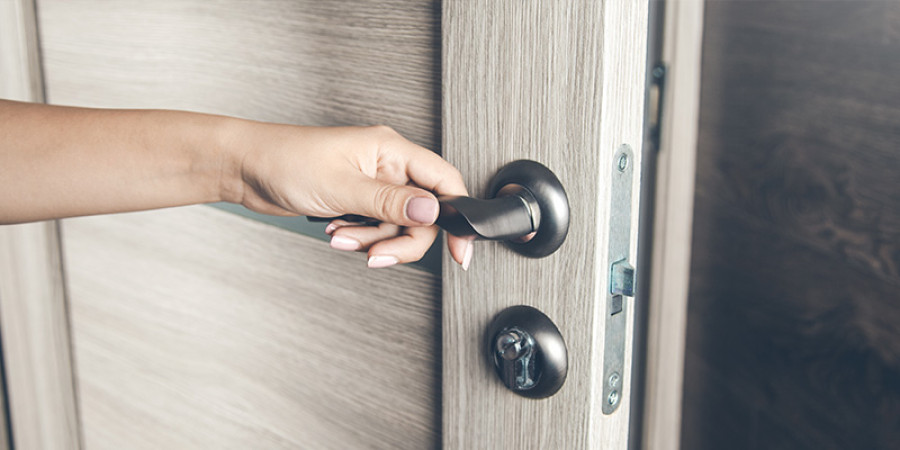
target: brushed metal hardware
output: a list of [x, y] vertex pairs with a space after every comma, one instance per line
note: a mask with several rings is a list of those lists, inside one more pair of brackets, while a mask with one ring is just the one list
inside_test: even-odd
[[511, 389], [515, 391], [520, 391], [533, 388], [536, 382], [534, 351], [535, 344], [532, 335], [516, 327], [512, 327], [501, 332], [494, 341], [495, 346], [494, 350], [500, 358], [495, 360], [501, 364], [499, 373], [504, 383]]
[[569, 224], [569, 206], [567, 196], [561, 183], [552, 171], [539, 163], [528, 160], [519, 160], [508, 164], [499, 170], [491, 180], [486, 200], [462, 196], [439, 196], [440, 211], [436, 224], [453, 235], [491, 240], [500, 240], [513, 250], [523, 255], [536, 258], [548, 256], [557, 250], [565, 240]]
[[[486, 200], [463, 196], [439, 196], [440, 212], [435, 224], [449, 233], [458, 236], [503, 241], [511, 249], [525, 256], [539, 258], [553, 254], [563, 243], [568, 233], [569, 219], [569, 207], [567, 195], [560, 181], [551, 170], [537, 162], [528, 160], [519, 160], [510, 163], [500, 169], [491, 180]], [[311, 222], [323, 222], [340, 219], [367, 225], [378, 225], [378, 221], [371, 218], [355, 215], [346, 215], [338, 217], [306, 217]]]
[[504, 309], [493, 320], [486, 331], [487, 351], [498, 375], [505, 386], [517, 394], [531, 398], [544, 398], [555, 394], [562, 386], [567, 376], [568, 362], [566, 345], [558, 329], [549, 318], [540, 311], [530, 306], [520, 305]]
[[623, 380], [626, 342], [627, 308], [626, 297], [634, 297], [634, 269], [629, 262], [631, 231], [631, 214], [634, 162], [633, 151], [629, 145], [623, 143], [615, 153], [611, 162], [611, 191], [608, 254], [609, 274], [609, 288], [606, 296], [607, 304], [603, 360], [604, 378], [602, 397], [606, 400], [602, 403], [602, 412], [609, 415], [616, 410], [622, 401], [624, 385]]
[[630, 265], [626, 259], [622, 259], [613, 263], [610, 270], [610, 293], [614, 295], [621, 295], [629, 297], [634, 297], [634, 268]]

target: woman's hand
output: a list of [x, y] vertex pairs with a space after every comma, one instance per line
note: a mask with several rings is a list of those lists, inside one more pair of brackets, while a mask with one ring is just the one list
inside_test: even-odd
[[[468, 195], [460, 173], [438, 155], [407, 140], [388, 127], [302, 127], [251, 122], [242, 122], [229, 142], [236, 150], [234, 156], [239, 163], [230, 165], [236, 172], [233, 177], [240, 181], [225, 189], [223, 197], [257, 212], [276, 215], [303, 215], [329, 217], [353, 214], [375, 218], [383, 223], [376, 226], [364, 226], [340, 220], [332, 221], [325, 230], [332, 236], [331, 247], [341, 250], [368, 251], [368, 266], [375, 268], [416, 261], [421, 258], [437, 236], [438, 230], [434, 224], [439, 208], [435, 195]], [[471, 257], [471, 240], [448, 235], [448, 246], [454, 259], [467, 269]]]
[[[0, 100], [0, 193], [0, 224], [14, 223], [222, 201], [240, 203], [257, 212], [279, 215], [304, 215], [330, 217], [353, 213], [383, 221], [380, 226], [357, 226], [336, 220], [328, 226], [334, 248], [345, 250], [368, 250], [370, 267], [381, 267], [419, 260], [438, 234], [434, 223], [439, 209], [434, 194], [467, 195], [459, 171], [435, 154], [412, 143], [386, 127], [324, 128], [271, 124], [189, 112], [153, 110], [115, 110], [63, 107]], [[450, 236], [447, 241], [453, 258], [466, 268], [471, 255], [471, 241]]]

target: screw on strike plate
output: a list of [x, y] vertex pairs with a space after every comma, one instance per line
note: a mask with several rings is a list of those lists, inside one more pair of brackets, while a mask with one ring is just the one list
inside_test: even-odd
[[619, 400], [619, 394], [617, 390], [612, 390], [614, 391], [611, 391], [608, 397], [608, 404], [612, 406], [617, 404]]
[[628, 165], [628, 155], [624, 153], [619, 156], [617, 164], [617, 169], [618, 167], [619, 172], [624, 172], [626, 169]]
[[616, 371], [609, 376], [608, 382], [610, 387], [613, 388], [618, 388], [620, 380], [620, 376]]

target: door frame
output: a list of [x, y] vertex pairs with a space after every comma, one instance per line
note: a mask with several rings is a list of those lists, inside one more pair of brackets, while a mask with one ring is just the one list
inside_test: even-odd
[[664, 3], [661, 57], [664, 71], [659, 107], [659, 147], [656, 164], [656, 175], [650, 253], [648, 315], [646, 329], [646, 347], [642, 437], [642, 448], [656, 450], [680, 449], [684, 358], [690, 274], [694, 189], [699, 118], [703, 25], [705, 0], [671, 0]]
[[[663, 60], [668, 68], [663, 92], [660, 146], [656, 173], [652, 247], [650, 275], [642, 434], [644, 449], [678, 448], [681, 422], [681, 393], [690, 257], [691, 228], [698, 113], [703, 13], [704, 1], [676, 0], [665, 3], [664, 21]], [[81, 442], [58, 223], [54, 221], [0, 227], [0, 335], [2, 339], [7, 419], [10, 429], [0, 428], [0, 450], [10, 443], [22, 448], [81, 448]], [[0, 69], [0, 97], [37, 102], [44, 101], [34, 0], [14, 0], [0, 4], [0, 49], [3, 60]]]

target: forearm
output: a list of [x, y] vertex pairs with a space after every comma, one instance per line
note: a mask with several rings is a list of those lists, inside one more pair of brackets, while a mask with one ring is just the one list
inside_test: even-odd
[[13, 223], [64, 217], [139, 210], [220, 201], [241, 188], [236, 182], [239, 160], [228, 146], [230, 126], [235, 119], [184, 112], [135, 110], [102, 110], [59, 107], [12, 102], [0, 100], [0, 193], [0, 223]]

